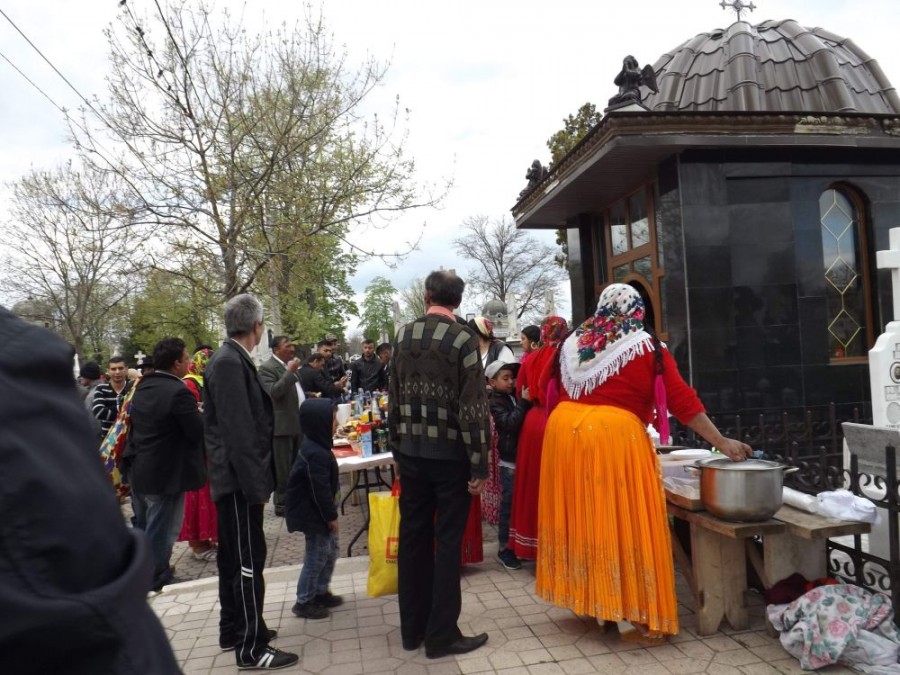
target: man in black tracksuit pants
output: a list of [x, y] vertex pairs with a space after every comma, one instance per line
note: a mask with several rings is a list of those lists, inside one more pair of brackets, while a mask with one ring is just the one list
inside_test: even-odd
[[276, 633], [268, 629], [262, 616], [264, 600], [263, 570], [267, 553], [263, 525], [263, 508], [274, 488], [272, 454], [274, 419], [272, 402], [261, 381], [249, 353], [259, 342], [263, 333], [263, 307], [255, 297], [243, 293], [226, 302], [224, 321], [229, 338], [209, 360], [204, 377], [204, 425], [211, 493], [217, 509], [219, 543], [218, 556], [220, 615], [220, 646], [226, 650], [235, 648], [238, 668], [269, 669], [283, 668], [298, 662], [298, 656], [267, 646]]

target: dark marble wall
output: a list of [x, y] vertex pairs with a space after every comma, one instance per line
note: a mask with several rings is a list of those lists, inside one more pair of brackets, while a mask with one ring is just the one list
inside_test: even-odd
[[[818, 196], [838, 180], [853, 185], [868, 201], [870, 237], [876, 251], [888, 247], [888, 229], [900, 226], [900, 169], [881, 156], [866, 156], [863, 164], [825, 162], [821, 153], [741, 153], [722, 151], [713, 153], [686, 153], [660, 167], [660, 201], [657, 215], [665, 226], [666, 298], [670, 346], [685, 376], [697, 389], [709, 410], [716, 412], [748, 412], [835, 403], [864, 405], [870, 399], [867, 364], [829, 364]], [[890, 274], [875, 271], [872, 256], [876, 334], [892, 314]]]

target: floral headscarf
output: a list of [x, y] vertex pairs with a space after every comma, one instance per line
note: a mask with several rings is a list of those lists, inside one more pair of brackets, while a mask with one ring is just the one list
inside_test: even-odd
[[493, 339], [494, 324], [487, 318], [482, 316], [472, 318], [468, 323], [469, 327], [483, 338], [489, 340]]
[[636, 290], [627, 284], [612, 284], [605, 289], [601, 295], [594, 316], [582, 323], [578, 330], [578, 351], [580, 363], [589, 361], [624, 337], [637, 331], [642, 331], [644, 326], [643, 321], [645, 313], [644, 303]]
[[542, 345], [553, 346], [558, 346], [568, 330], [568, 324], [564, 318], [557, 316], [548, 316], [541, 322], [540, 337], [540, 341]]
[[600, 296], [595, 314], [584, 322], [564, 343], [560, 360], [562, 383], [571, 397], [576, 398], [583, 394], [588, 394], [635, 357], [653, 349], [652, 337], [644, 330], [644, 304], [638, 292], [630, 285], [617, 283], [608, 286]]
[[189, 368], [189, 374], [202, 378], [204, 374], [206, 366], [212, 354], [212, 350], [207, 348], [203, 348], [194, 353]]

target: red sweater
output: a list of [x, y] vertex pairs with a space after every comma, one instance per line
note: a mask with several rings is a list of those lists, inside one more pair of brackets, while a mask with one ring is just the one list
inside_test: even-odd
[[[636, 415], [646, 424], [654, 422], [654, 405], [655, 353], [649, 352], [635, 358], [626, 364], [617, 374], [610, 377], [601, 385], [588, 394], [582, 394], [576, 401], [580, 403], [595, 405], [610, 405], [630, 411]], [[682, 423], [686, 424], [705, 409], [695, 391], [681, 377], [676, 362], [667, 349], [663, 349], [664, 378], [668, 411]], [[573, 400], [561, 386], [560, 401], [569, 401]]]

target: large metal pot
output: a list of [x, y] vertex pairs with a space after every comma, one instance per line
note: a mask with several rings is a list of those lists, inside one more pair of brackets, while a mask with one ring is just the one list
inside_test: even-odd
[[725, 521], [752, 522], [768, 520], [782, 507], [784, 474], [799, 470], [776, 462], [756, 459], [735, 462], [728, 458], [717, 457], [698, 461], [693, 465], [701, 470], [700, 485], [702, 503], [709, 512]]

